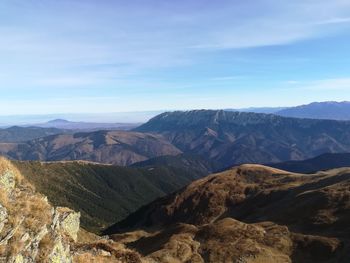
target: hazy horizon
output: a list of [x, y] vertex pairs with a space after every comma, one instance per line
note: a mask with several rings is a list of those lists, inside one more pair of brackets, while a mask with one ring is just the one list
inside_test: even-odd
[[179, 109], [167, 109], [148, 111], [117, 112], [105, 112], [99, 113], [87, 112], [73, 113], [75, 112], [65, 113], [35, 114], [15, 114], [5, 115], [0, 113], [0, 127], [3, 127], [15, 125], [24, 125], [39, 124], [58, 119], [62, 119], [73, 122], [84, 122], [107, 123], [142, 123], [146, 122], [153, 117], [164, 112], [173, 111], [207, 110], [228, 110], [249, 111], [261, 113], [271, 113], [270, 111], [283, 109], [286, 108], [298, 106], [308, 105], [312, 103], [321, 103], [330, 102], [341, 103], [343, 102], [350, 103], [349, 101], [329, 101], [317, 102], [313, 101], [305, 104], [288, 106], [281, 105], [277, 106], [271, 106], [267, 105], [259, 107], [253, 105], [243, 108], [234, 107], [222, 108], [201, 108], [195, 109], [191, 108], [185, 109], [177, 108]]
[[71, 113], [91, 112], [95, 113], [116, 112], [154, 111], [166, 109], [232, 108], [290, 106], [305, 104], [313, 101], [350, 100], [350, 76], [347, 69], [350, 65], [350, 55], [348, 51], [350, 22], [350, 2], [342, 0], [328, 1], [305, 1], [279, 2], [268, 0], [260, 0], [253, 3], [238, 1], [160, 1], [156, 0], [124, 2], [118, 1], [66, 0], [59, 1], [17, 0], [5, 0], [0, 2], [0, 33], [4, 36], [0, 44], [0, 87], [2, 94], [0, 101], [0, 112], [4, 115]]

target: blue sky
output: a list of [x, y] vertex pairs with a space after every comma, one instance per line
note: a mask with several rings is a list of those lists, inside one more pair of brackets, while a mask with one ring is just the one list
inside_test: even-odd
[[92, 112], [96, 113], [208, 108], [236, 108], [254, 106], [291, 106], [315, 101], [338, 100], [350, 100], [350, 0], [296, 0], [292, 1], [260, 0], [253, 1], [161, 0], [1, 0], [0, 5], [0, 115], [23, 114], [77, 113]]

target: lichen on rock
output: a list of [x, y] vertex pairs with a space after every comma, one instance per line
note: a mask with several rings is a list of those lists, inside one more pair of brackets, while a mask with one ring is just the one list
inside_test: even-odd
[[80, 226], [80, 213], [64, 207], [57, 207], [55, 211], [55, 215], [54, 217], [55, 219], [58, 215], [58, 223], [59, 225], [56, 224], [56, 229], [59, 228], [62, 232], [70, 237], [75, 241], [77, 241], [77, 236]]
[[15, 185], [15, 174], [14, 172], [10, 170], [6, 170], [0, 174], [0, 188], [4, 189], [6, 192], [10, 192], [14, 189]]
[[52, 251], [48, 258], [48, 262], [51, 263], [70, 263], [72, 262], [72, 258], [69, 245], [64, 244], [62, 241], [61, 237], [59, 237], [55, 240]]
[[0, 234], [2, 231], [5, 223], [6, 223], [8, 215], [7, 210], [5, 207], [0, 204]]

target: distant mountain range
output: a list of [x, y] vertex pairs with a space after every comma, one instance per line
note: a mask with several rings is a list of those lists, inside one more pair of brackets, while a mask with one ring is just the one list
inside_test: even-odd
[[182, 152], [159, 135], [155, 135], [144, 133], [121, 131], [97, 131], [95, 132], [85, 132], [70, 134], [64, 134], [54, 135], [32, 140], [22, 143], [0, 143], [0, 154], [4, 155], [11, 159], [20, 160], [34, 160], [51, 161], [74, 160], [85, 160], [110, 164], [125, 165], [129, 165], [133, 163], [146, 160], [154, 157], [166, 155], [176, 155]]
[[147, 121], [151, 118], [165, 111], [166, 110], [158, 110], [156, 111], [149, 111], [127, 112], [116, 112], [94, 113], [68, 113], [46, 114], [37, 114], [15, 115], [0, 115], [0, 126], [4, 127], [15, 126], [13, 125], [22, 126], [29, 126], [35, 124], [40, 124], [45, 123], [49, 121], [59, 119], [68, 120], [72, 122], [100, 123], [143, 123]]
[[302, 118], [321, 119], [347, 120], [350, 120], [350, 102], [314, 102], [314, 103], [283, 109], [274, 113], [281, 116], [290, 117]]
[[247, 108], [231, 109], [223, 109], [226, 111], [234, 111], [247, 112], [260, 113], [271, 114], [278, 113], [276, 112], [289, 108], [287, 107], [251, 107]]
[[208, 163], [215, 164], [208, 172], [234, 165], [245, 163], [275, 163], [293, 160], [302, 160], [312, 158], [325, 153], [339, 153], [350, 152], [350, 121], [321, 120], [292, 118], [283, 117], [271, 114], [252, 113], [216, 110], [182, 111], [163, 113], [153, 118], [148, 122], [130, 131], [107, 131], [79, 132], [68, 134], [58, 134], [30, 140], [26, 142], [14, 143], [0, 143], [0, 153], [12, 159], [21, 160], [40, 160], [44, 161], [67, 160], [83, 160], [120, 165], [127, 165], [166, 155], [173, 156], [183, 154], [181, 158], [188, 158], [185, 156], [197, 156]]
[[0, 129], [0, 142], [2, 143], [23, 142], [30, 140], [36, 139], [42, 137], [59, 134], [71, 133], [72, 131], [62, 129], [54, 128], [29, 127], [24, 127], [14, 126], [12, 127], [7, 128], [3, 129]]
[[36, 127], [49, 128], [55, 128], [71, 130], [82, 130], [86, 131], [103, 130], [129, 130], [136, 127], [140, 125], [140, 123], [105, 123], [83, 122], [74, 122], [63, 119], [56, 119], [43, 123], [38, 124], [34, 124], [32, 125]]
[[148, 122], [135, 129], [135, 131], [161, 135], [184, 153], [197, 155], [220, 164], [224, 168], [230, 165], [245, 163], [270, 163], [291, 160], [301, 160], [311, 158], [326, 153], [350, 152], [350, 122], [329, 120], [319, 120], [288, 118], [270, 114], [266, 114], [205, 110], [182, 112], [172, 112], [164, 113], [155, 117]]
[[318, 171], [328, 170], [337, 168], [346, 167], [350, 167], [350, 153], [327, 153], [321, 155], [314, 158], [309, 159], [300, 161], [288, 161], [280, 163], [272, 164], [268, 164], [269, 166], [285, 170], [292, 172], [303, 173], [312, 173]]
[[238, 111], [259, 113], [274, 114], [281, 116], [288, 117], [302, 118], [319, 119], [347, 120], [350, 120], [350, 102], [346, 101], [341, 102], [329, 101], [324, 102], [314, 102], [309, 104], [292, 107], [258, 107], [235, 109], [229, 109], [226, 111]]

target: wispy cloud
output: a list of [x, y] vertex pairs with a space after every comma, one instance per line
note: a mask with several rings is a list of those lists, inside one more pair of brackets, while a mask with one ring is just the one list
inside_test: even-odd
[[[70, 96], [73, 89], [94, 89], [93, 96], [97, 93], [128, 96], [133, 92], [137, 94], [166, 93], [161, 90], [182, 91], [187, 89], [194, 93], [200, 90], [200, 86], [209, 85], [202, 80], [208, 80], [212, 86], [229, 83], [245, 75], [248, 83], [252, 66], [256, 59], [254, 49], [269, 46], [285, 46], [311, 39], [324, 37], [341, 32], [347, 33], [350, 27], [350, 2], [346, 0], [313, 0], [277, 1], [273, 0], [239, 1], [224, 0], [214, 1], [181, 0], [177, 1], [106, 1], [84, 0], [39, 1], [35, 0], [5, 0], [0, 3], [0, 89], [15, 96], [24, 90], [33, 89], [35, 96], [45, 96], [49, 91], [42, 93], [43, 88], [52, 91], [49, 96], [60, 95], [62, 89]], [[305, 87], [325, 87], [332, 86], [344, 89], [348, 82], [333, 79], [326, 82], [305, 83]], [[218, 66], [225, 68], [225, 72], [214, 72]], [[237, 62], [237, 52], [242, 52], [241, 61]], [[163, 105], [170, 104], [171, 95]], [[248, 51], [253, 51], [249, 57], [244, 56]], [[262, 68], [256, 67], [254, 72], [259, 72]], [[23, 92], [22, 96], [30, 96], [31, 94]], [[298, 65], [306, 62], [300, 60]], [[155, 106], [150, 103], [144, 106]], [[303, 53], [299, 56], [304, 59]]]
[[318, 91], [324, 90], [333, 91], [337, 90], [340, 91], [350, 91], [350, 78], [335, 78], [331, 79], [317, 80], [306, 84], [304, 87], [306, 89]]
[[314, 24], [318, 25], [328, 25], [337, 24], [350, 23], [350, 17], [340, 17], [336, 18], [331, 18], [323, 21], [319, 21]]
[[346, 77], [347, 78], [338, 78], [322, 79], [318, 80], [302, 81], [287, 81], [286, 84], [290, 84], [288, 88], [312, 91], [350, 91], [350, 78]]

